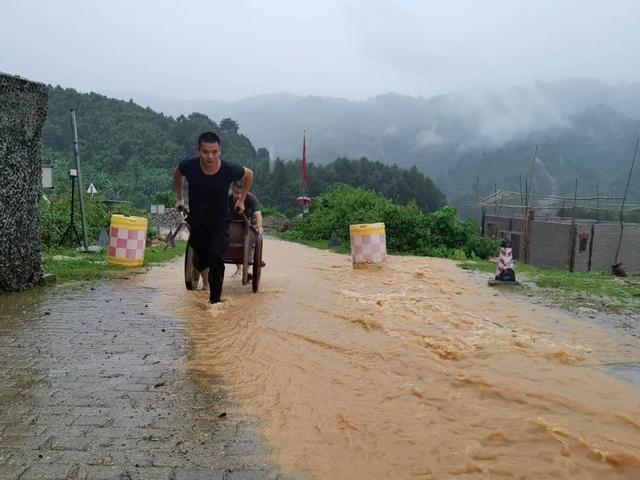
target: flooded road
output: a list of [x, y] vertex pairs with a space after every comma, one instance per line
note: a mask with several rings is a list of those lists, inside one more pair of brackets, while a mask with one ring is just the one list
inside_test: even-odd
[[203, 292], [182, 292], [180, 264], [161, 269], [163, 276], [152, 273], [164, 297], [155, 307], [185, 320], [189, 353], [186, 369], [204, 378], [222, 376], [243, 409], [257, 417], [272, 460], [287, 474], [297, 478], [334, 479], [485, 479], [489, 478], [550, 479], [640, 479], [640, 388], [606, 372], [606, 365], [640, 361], [638, 345], [626, 337], [543, 307], [531, 305], [481, 284], [447, 260], [412, 257], [391, 257], [386, 268], [376, 271], [351, 269], [349, 257], [270, 239], [266, 244], [261, 293], [255, 295], [236, 278], [227, 278], [223, 296], [228, 300], [216, 308], [206, 308]]

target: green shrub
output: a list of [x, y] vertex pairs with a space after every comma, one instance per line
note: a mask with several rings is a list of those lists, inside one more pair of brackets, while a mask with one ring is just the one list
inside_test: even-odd
[[[43, 201], [41, 207], [42, 224], [41, 231], [41, 237], [42, 245], [46, 248], [51, 248], [59, 245], [70, 222], [71, 204], [71, 196], [66, 194], [49, 198]], [[85, 197], [85, 206], [87, 225], [87, 235], [90, 243], [96, 243], [102, 230], [108, 230], [109, 228], [112, 214], [132, 215], [146, 217], [146, 211], [134, 208], [127, 204], [118, 204], [112, 211], [108, 211], [105, 205], [100, 201], [89, 197]], [[76, 197], [74, 216], [74, 225], [82, 242], [82, 227], [79, 202]], [[148, 234], [153, 234], [150, 228]]]
[[499, 240], [488, 237], [482, 237], [475, 235], [470, 237], [467, 243], [467, 248], [464, 250], [469, 258], [486, 259], [495, 256], [499, 253]]
[[452, 257], [454, 260], [461, 261], [465, 261], [467, 260], [467, 256], [464, 250], [459, 249], [455, 249], [453, 252]]
[[261, 211], [264, 218], [268, 216], [282, 219], [287, 219], [288, 217], [277, 209], [278, 208], [272, 207], [262, 207]]
[[328, 240], [334, 230], [343, 242], [349, 243], [349, 226], [353, 224], [385, 222], [387, 248], [390, 253], [407, 254], [454, 258], [465, 260], [470, 257], [487, 258], [497, 253], [497, 244], [494, 240], [478, 237], [476, 224], [471, 221], [461, 221], [457, 216], [457, 212], [454, 208], [446, 207], [428, 214], [423, 213], [414, 202], [404, 205], [398, 205], [374, 192], [341, 185], [331, 189], [316, 199], [308, 215], [295, 220], [293, 228], [286, 233], [285, 237], [294, 240]]
[[172, 190], [168, 190], [163, 192], [157, 193], [154, 197], [154, 202], [157, 204], [162, 204], [168, 207], [173, 207], [176, 202], [176, 193]]

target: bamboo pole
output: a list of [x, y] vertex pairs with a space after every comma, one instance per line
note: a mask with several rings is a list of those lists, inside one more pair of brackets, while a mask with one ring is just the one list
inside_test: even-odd
[[574, 199], [572, 213], [572, 221], [570, 229], [569, 242], [569, 271], [574, 273], [575, 269], [575, 248], [577, 233], [576, 213], [577, 207], [577, 200], [578, 180], [576, 177], [575, 184]]
[[637, 140], [634, 152], [633, 158], [629, 172], [624, 195], [620, 211], [620, 215], [619, 219], [620, 223], [620, 234], [617, 247], [614, 261], [614, 265], [617, 265], [618, 263], [619, 254], [623, 237], [624, 226], [623, 222], [624, 214], [624, 209], [625, 205], [630, 182], [638, 151], [638, 147], [640, 143], [640, 136]]
[[[538, 148], [539, 144], [536, 144], [536, 145], [532, 161], [529, 179], [529, 194], [531, 194], [533, 190], [533, 180], [535, 164], [535, 161], [537, 157]], [[527, 200], [527, 206], [529, 202]]]

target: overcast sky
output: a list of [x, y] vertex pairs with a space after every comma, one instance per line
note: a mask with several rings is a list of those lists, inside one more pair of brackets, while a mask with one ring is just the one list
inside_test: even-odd
[[595, 77], [610, 83], [640, 81], [640, 1], [632, 0], [431, 0], [343, 0], [243, 0], [227, 1], [101, 0], [0, 0], [0, 70], [39, 81], [103, 93], [144, 94], [183, 99], [238, 99], [258, 94], [285, 91], [303, 95], [337, 96], [358, 99], [392, 91], [403, 94], [430, 96], [451, 91], [482, 87], [494, 88], [569, 77]]

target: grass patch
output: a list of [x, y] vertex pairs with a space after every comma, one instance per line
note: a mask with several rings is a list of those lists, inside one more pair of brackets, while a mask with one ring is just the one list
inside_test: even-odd
[[[109, 278], [121, 278], [132, 272], [131, 268], [111, 265], [106, 262], [106, 252], [94, 253], [82, 253], [75, 249], [65, 248], [49, 249], [43, 253], [44, 269], [46, 273], [55, 275], [57, 282], [61, 283], [78, 280], [91, 280]], [[165, 249], [161, 247], [147, 247], [145, 253], [145, 261], [143, 269], [169, 261], [183, 254], [186, 246], [186, 241], [176, 241], [176, 247]], [[132, 270], [141, 271], [139, 269]]]
[[186, 240], [176, 240], [176, 247], [164, 249], [164, 247], [155, 247], [147, 248], [145, 254], [145, 266], [151, 266], [158, 264], [165, 263], [184, 254], [187, 242]]
[[[516, 269], [516, 275], [519, 280], [524, 280], [532, 283], [539, 288], [542, 295], [552, 298], [555, 302], [567, 306], [582, 306], [604, 311], [625, 312], [640, 312], [640, 276], [617, 277], [607, 272], [576, 272], [572, 273], [562, 269], [544, 268], [529, 265], [517, 264]], [[487, 261], [470, 261], [459, 263], [462, 268], [495, 274], [496, 268], [495, 262]]]

